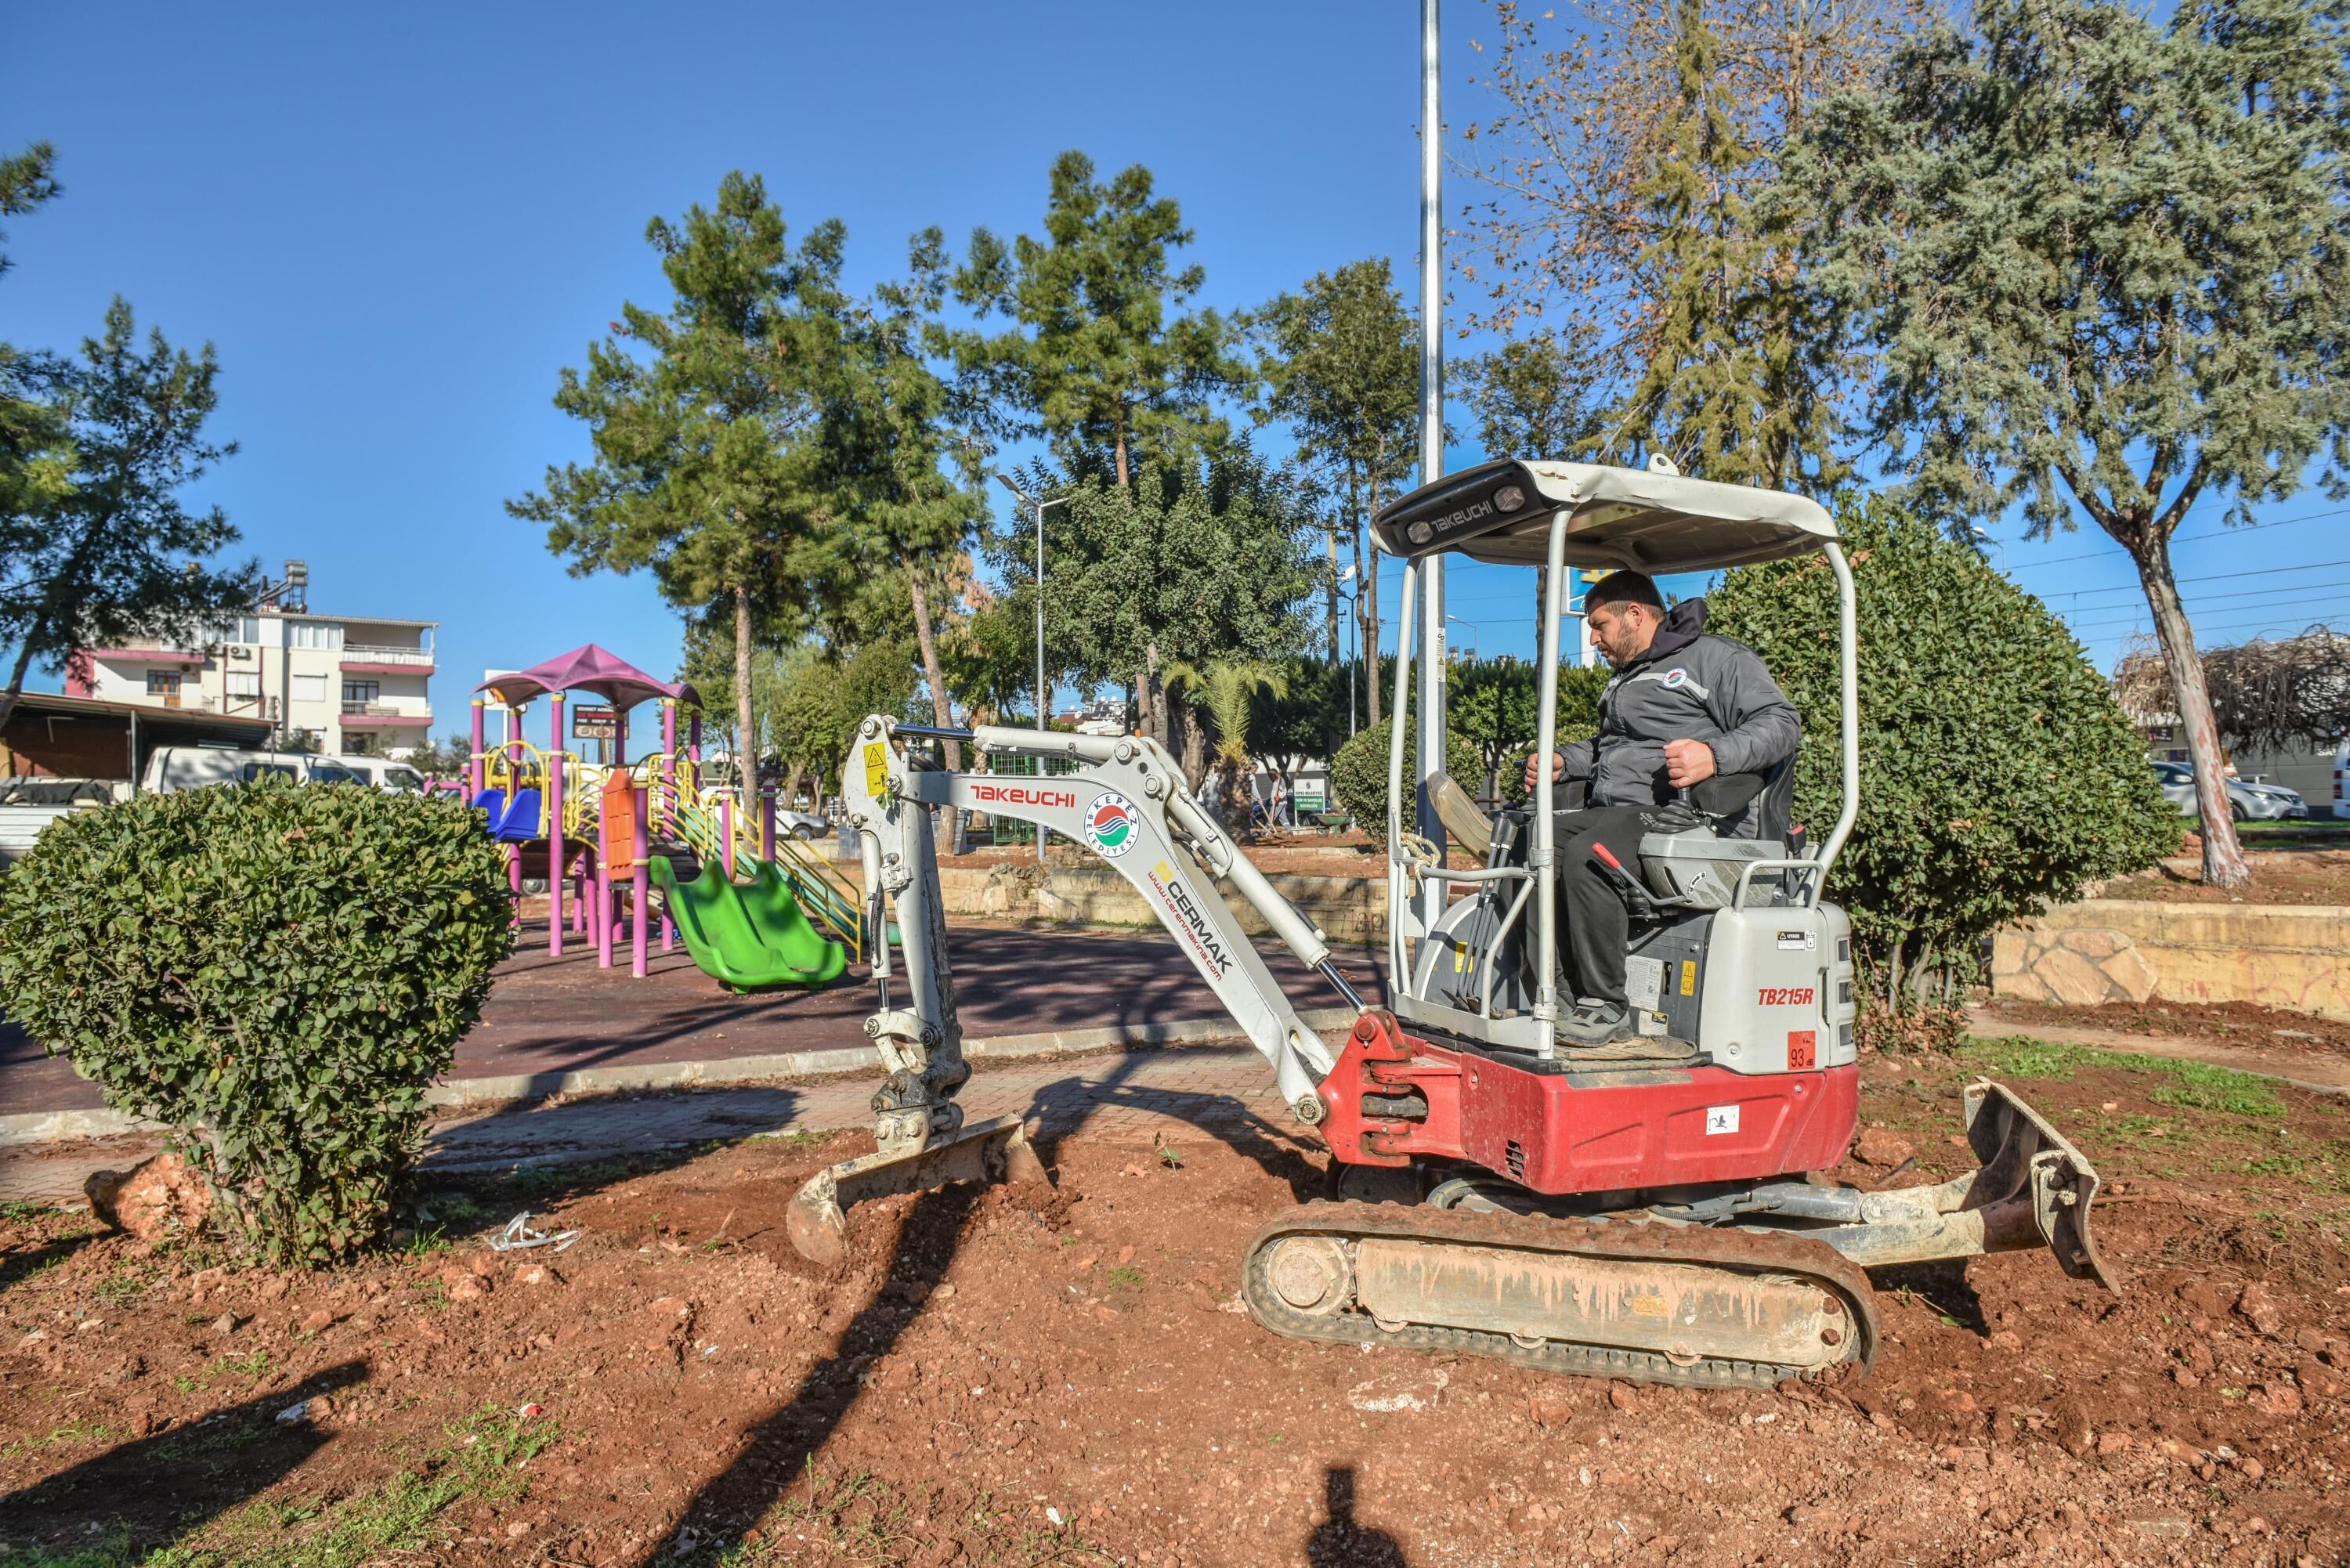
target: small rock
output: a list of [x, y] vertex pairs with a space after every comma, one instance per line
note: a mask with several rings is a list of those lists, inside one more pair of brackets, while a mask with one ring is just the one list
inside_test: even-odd
[[2320, 1329], [2305, 1326], [2295, 1331], [2291, 1338], [2296, 1347], [2314, 1354], [2325, 1349], [2328, 1336]]
[[1617, 1410], [1631, 1414], [1637, 1409], [1638, 1401], [1630, 1386], [1622, 1383], [1611, 1383], [1608, 1391], [1608, 1402]]
[[224, 1313], [209, 1325], [211, 1332], [217, 1335], [224, 1336], [234, 1334], [244, 1320], [233, 1313]]
[[2288, 1385], [2256, 1386], [2250, 1392], [2250, 1401], [2265, 1413], [2276, 1417], [2286, 1417], [2301, 1414], [2305, 1407], [2300, 1390]]
[[1131, 1263], [1136, 1254], [1136, 1250], [1132, 1244], [1122, 1246], [1118, 1256], [1118, 1262], [1121, 1265]]
[[2095, 1450], [2101, 1457], [2108, 1457], [2127, 1451], [2134, 1444], [2130, 1433], [2110, 1430], [2098, 1436], [2095, 1444]]
[[2263, 1479], [2266, 1468], [2259, 1459], [2247, 1456], [2234, 1460], [2234, 1467], [2247, 1480], [2257, 1482]]
[[941, 1283], [932, 1293], [933, 1299], [941, 1301], [951, 1299], [956, 1294], [956, 1287], [951, 1283]]
[[542, 1265], [533, 1264], [521, 1271], [517, 1277], [518, 1282], [527, 1286], [535, 1286], [547, 1282], [551, 1276], [548, 1270]]
[[307, 1315], [297, 1326], [297, 1332], [307, 1335], [317, 1334], [332, 1326], [336, 1320], [334, 1313], [329, 1309], [322, 1307]]
[[528, 1522], [517, 1521], [508, 1525], [505, 1532], [508, 1539], [518, 1539], [529, 1533], [531, 1526]]
[[2013, 1352], [2021, 1349], [2022, 1343], [2021, 1336], [2017, 1332], [2008, 1329], [2001, 1329], [1989, 1335], [1986, 1343], [1990, 1347], [2005, 1352]]
[[2215, 1355], [2208, 1343], [2199, 1340], [2189, 1343], [2185, 1351], [2186, 1365], [2193, 1371], [2201, 1376], [2208, 1376], [2216, 1368]]
[[2061, 1448], [2076, 1458], [2084, 1457], [2091, 1451], [2095, 1440], [2095, 1435], [2085, 1407], [2076, 1401], [2067, 1401], [2059, 1405], [2054, 1412], [2057, 1439]]
[[452, 1303], [465, 1303], [478, 1301], [486, 1296], [494, 1287], [493, 1281], [487, 1276], [474, 1272], [468, 1267], [460, 1265], [443, 1269], [440, 1277], [448, 1299]]
[[268, 1275], [259, 1281], [255, 1288], [257, 1295], [262, 1299], [267, 1301], [279, 1299], [287, 1293], [288, 1282], [283, 1275]]
[[2176, 1385], [2182, 1388], [2191, 1389], [2197, 1387], [2201, 1380], [2199, 1376], [2183, 1365], [2176, 1365], [2170, 1370], [2170, 1374]]
[[2179, 1287], [2177, 1293], [2181, 1302], [2204, 1316], [2216, 1318], [2225, 1314], [2230, 1303], [2224, 1288], [2211, 1280], [2199, 1278], [2189, 1281]]
[[2282, 1314], [2281, 1307], [2265, 1286], [2255, 1281], [2247, 1282], [2241, 1291], [2234, 1304], [2236, 1312], [2265, 1336], [2277, 1336], [2282, 1329]]
[[1914, 1147], [1907, 1140], [1882, 1127], [1871, 1127], [1861, 1131], [1854, 1146], [1854, 1158], [1862, 1163], [1875, 1167], [1890, 1168], [1914, 1158]]
[[1572, 1418], [1575, 1409], [1565, 1397], [1551, 1394], [1536, 1395], [1530, 1402], [1530, 1414], [1539, 1427], [1553, 1428], [1565, 1426]]
[[275, 1417], [276, 1423], [285, 1426], [294, 1426], [307, 1423], [312, 1417], [312, 1407], [314, 1401], [305, 1400], [280, 1410]]

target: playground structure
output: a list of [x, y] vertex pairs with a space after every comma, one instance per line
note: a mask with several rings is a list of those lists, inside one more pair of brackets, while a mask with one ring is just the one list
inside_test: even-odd
[[[702, 779], [702, 704], [691, 685], [660, 680], [592, 643], [525, 670], [483, 681], [472, 700], [468, 800], [485, 813], [490, 836], [507, 847], [510, 887], [521, 896], [525, 852], [545, 852], [550, 957], [564, 953], [567, 933], [592, 943], [599, 968], [610, 968], [624, 930], [633, 976], [647, 975], [654, 891], [660, 891], [659, 941], [665, 953], [681, 935], [699, 967], [733, 988], [825, 983], [863, 955], [866, 935], [862, 891], [789, 834], [777, 835], [773, 793], [762, 792], [753, 812], [740, 810], [733, 791], [711, 787]], [[610, 759], [594, 763], [567, 748], [565, 729], [566, 699], [575, 691], [599, 698], [613, 713]], [[661, 730], [660, 751], [629, 761], [628, 713], [646, 701], [659, 702]], [[539, 748], [523, 737], [527, 705], [543, 695], [548, 703], [547, 744]], [[689, 849], [700, 863], [699, 875], [681, 881], [660, 843]], [[504, 711], [504, 739], [489, 742], [485, 714], [493, 702]]]

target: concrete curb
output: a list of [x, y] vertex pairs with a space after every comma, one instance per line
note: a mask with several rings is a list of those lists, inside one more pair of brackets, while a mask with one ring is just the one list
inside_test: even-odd
[[[632, 1091], [649, 1091], [878, 1072], [879, 1063], [869, 1045], [851, 1048], [446, 1080], [427, 1090], [427, 1102], [437, 1109], [473, 1109], [543, 1098]], [[1029, 1060], [1113, 1049], [1195, 1044], [1240, 1038], [1240, 1030], [1229, 1017], [965, 1039], [964, 1054], [973, 1059]], [[162, 1125], [107, 1108], [0, 1115], [0, 1148], [166, 1131]], [[1343, 1006], [1301, 1012], [1300, 1022], [1316, 1031], [1350, 1025], [1356, 1013]]]

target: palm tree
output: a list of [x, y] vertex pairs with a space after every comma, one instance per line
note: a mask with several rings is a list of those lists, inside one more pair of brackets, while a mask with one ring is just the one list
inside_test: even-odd
[[[1217, 659], [1197, 665], [1178, 661], [1165, 667], [1164, 684], [1170, 696], [1180, 690], [1195, 713], [1204, 711], [1216, 735], [1211, 760], [1218, 782], [1217, 797], [1221, 812], [1230, 812], [1243, 776], [1252, 771], [1247, 741], [1260, 693], [1282, 698], [1287, 694], [1287, 679], [1284, 673], [1265, 660]], [[1245, 811], [1239, 820], [1245, 826]]]

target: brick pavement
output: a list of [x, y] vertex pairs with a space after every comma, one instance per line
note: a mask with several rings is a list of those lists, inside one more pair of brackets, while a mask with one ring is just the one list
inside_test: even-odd
[[[525, 929], [517, 953], [501, 968], [479, 1024], [458, 1047], [451, 1079], [542, 1074], [549, 1078], [570, 1070], [715, 1061], [865, 1045], [861, 1024], [873, 1007], [874, 992], [861, 969], [819, 991], [779, 990], [738, 997], [702, 973], [682, 951], [653, 956], [646, 980], [632, 980], [625, 964], [599, 971], [590, 952], [576, 942], [562, 959], [548, 958], [541, 921]], [[958, 924], [952, 929], [951, 958], [963, 1033], [970, 1038], [1143, 1027], [1225, 1018], [1220, 1003], [1164, 932], [1114, 932]], [[91, 1110], [103, 1104], [96, 1088], [18, 1032], [0, 1023], [0, 1113]], [[1275, 943], [1259, 942], [1259, 950], [1294, 1005], [1310, 1011], [1338, 1001], [1331, 989]], [[1381, 961], [1362, 949], [1335, 953], [1348, 979], [1367, 1000], [1385, 998]]]
[[[442, 1120], [435, 1126], [426, 1162], [431, 1171], [481, 1171], [640, 1154], [711, 1140], [869, 1126], [869, 1099], [881, 1074], [877, 1061], [873, 1073], [795, 1085], [751, 1085], [520, 1105]], [[960, 1096], [970, 1120], [1014, 1114], [1035, 1120], [1048, 1137], [1082, 1131], [1147, 1141], [1149, 1133], [1191, 1127], [1241, 1140], [1289, 1124], [1267, 1064], [1251, 1046], [1231, 1043], [1112, 1054], [1075, 1060], [982, 1064]], [[130, 1137], [34, 1147], [0, 1153], [0, 1201], [79, 1202], [82, 1182], [93, 1169], [125, 1167], [154, 1149], [155, 1139]]]

